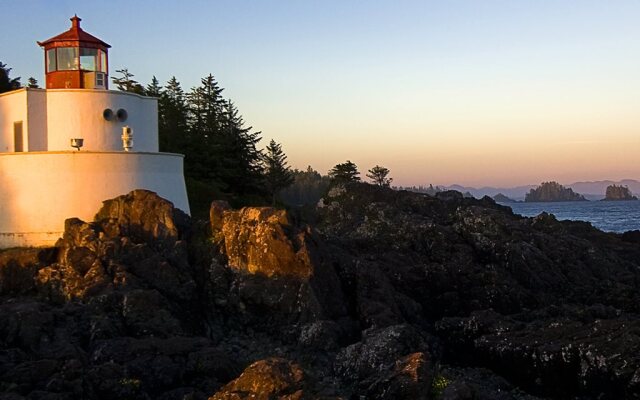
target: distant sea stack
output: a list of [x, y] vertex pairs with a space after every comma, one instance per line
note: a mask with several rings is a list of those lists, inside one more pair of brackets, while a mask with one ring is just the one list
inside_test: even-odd
[[618, 185], [612, 184], [614, 185], [609, 185], [606, 189], [606, 193], [604, 201], [610, 201], [631, 200], [638, 200], [637, 196], [633, 196], [630, 190], [627, 186]]
[[551, 182], [543, 182], [539, 187], [530, 190], [530, 191], [525, 197], [525, 202], [551, 202], [574, 201], [588, 201], [580, 194], [576, 193], [570, 188], [566, 188], [558, 183], [553, 181]]
[[514, 199], [510, 198], [502, 193], [499, 193], [495, 195], [494, 194], [493, 199], [498, 203], [511, 203], [516, 202]]

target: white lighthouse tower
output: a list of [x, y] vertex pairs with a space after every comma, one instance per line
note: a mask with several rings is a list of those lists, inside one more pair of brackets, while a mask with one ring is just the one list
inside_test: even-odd
[[63, 231], [65, 218], [73, 217], [91, 221], [103, 201], [139, 189], [148, 189], [173, 202], [176, 207], [190, 213], [183, 173], [183, 154], [159, 153], [157, 99], [126, 92], [108, 90], [108, 44], [82, 30], [79, 17], [73, 16], [70, 30], [38, 44], [45, 50], [46, 89], [25, 88], [0, 94], [0, 248], [19, 246], [45, 246], [54, 244]]

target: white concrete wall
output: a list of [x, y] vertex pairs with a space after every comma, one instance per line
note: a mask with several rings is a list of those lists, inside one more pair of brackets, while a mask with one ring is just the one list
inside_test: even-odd
[[[157, 99], [119, 91], [114, 91], [79, 89], [51, 89], [46, 91], [47, 101], [46, 105], [47, 109], [48, 151], [63, 151], [70, 150], [70, 138], [84, 138], [84, 145], [83, 150], [92, 151], [123, 151], [121, 136], [123, 127], [128, 126], [133, 129], [134, 141], [133, 151], [148, 152], [158, 152], [158, 130]], [[127, 120], [123, 122], [115, 120], [108, 121], [103, 118], [104, 109], [111, 109], [115, 114], [119, 108], [126, 110], [128, 114]]]
[[0, 241], [0, 248], [19, 246], [44, 246], [53, 245], [63, 232], [65, 218], [76, 217], [90, 222], [105, 200], [125, 194], [135, 189], [148, 189], [173, 202], [176, 207], [190, 213], [183, 174], [183, 156], [165, 153], [87, 152], [69, 151], [65, 152], [45, 152], [0, 154]]
[[[0, 152], [11, 152], [15, 150], [14, 143], [13, 122], [23, 121], [23, 151], [71, 151], [70, 138], [84, 138], [83, 150], [92, 151], [123, 151], [121, 136], [123, 127], [128, 126], [133, 129], [134, 151], [141, 152], [158, 152], [158, 113], [157, 99], [126, 92], [82, 89], [21, 89], [16, 91], [0, 94]], [[109, 122], [103, 118], [104, 109], [110, 109], [115, 113], [120, 109], [125, 109], [128, 115], [126, 121], [119, 121], [115, 118]]]
[[28, 132], [27, 115], [27, 89], [22, 89], [14, 91], [8, 92], [0, 94], [0, 152], [14, 152], [14, 122], [23, 121], [23, 149], [27, 151]]

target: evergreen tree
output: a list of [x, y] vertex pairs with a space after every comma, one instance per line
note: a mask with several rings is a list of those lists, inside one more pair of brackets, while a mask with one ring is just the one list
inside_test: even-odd
[[[184, 93], [180, 83], [174, 76], [168, 82], [164, 89], [160, 91], [160, 97], [158, 102], [159, 120], [159, 143], [161, 151], [174, 152], [184, 154], [186, 153], [186, 144], [188, 140], [187, 106]], [[188, 160], [185, 160], [185, 172], [187, 173], [189, 169]]]
[[6, 67], [8, 66], [0, 61], [0, 93], [1, 93], [18, 89], [21, 88], [20, 77], [11, 79], [9, 76], [10, 72], [13, 69]]
[[144, 91], [146, 96], [160, 98], [162, 93], [162, 88], [160, 85], [158, 80], [155, 75], [154, 75], [150, 84], [147, 85]]
[[345, 163], [337, 164], [330, 170], [328, 174], [331, 179], [336, 183], [356, 182], [360, 181], [359, 172], [356, 165], [348, 159]]
[[376, 185], [385, 187], [389, 187], [392, 181], [392, 178], [387, 178], [390, 172], [387, 168], [377, 165], [369, 170], [366, 176]]
[[143, 95], [145, 91], [144, 87], [134, 79], [133, 80], [134, 74], [130, 73], [127, 68], [122, 68], [124, 69], [116, 70], [116, 73], [122, 74], [122, 77], [112, 77], [112, 82], [116, 85], [119, 90], [124, 91], [131, 92]]
[[302, 171], [298, 170], [293, 171], [294, 182], [279, 193], [279, 197], [285, 204], [293, 206], [314, 205], [325, 195], [330, 185], [330, 177], [321, 175], [309, 165], [306, 170]]
[[276, 196], [278, 192], [292, 184], [294, 180], [293, 175], [290, 169], [287, 165], [286, 156], [282, 150], [281, 145], [277, 143], [272, 139], [266, 149], [263, 157], [264, 169], [264, 176], [266, 188], [272, 199], [272, 205], [275, 205], [276, 201]]
[[35, 78], [31, 77], [28, 80], [27, 87], [32, 88], [39, 88], [38, 82]]
[[227, 175], [225, 180], [232, 191], [243, 194], [248, 193], [262, 193], [262, 170], [261, 166], [262, 152], [256, 147], [261, 139], [261, 132], [252, 132], [252, 127], [245, 127], [243, 118], [231, 100], [226, 102], [220, 146], [221, 154], [223, 162], [222, 169]]

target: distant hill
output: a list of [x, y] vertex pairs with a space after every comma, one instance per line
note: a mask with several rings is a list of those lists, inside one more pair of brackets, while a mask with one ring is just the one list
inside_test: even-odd
[[493, 198], [496, 202], [501, 203], [509, 203], [516, 202], [515, 200], [508, 197], [501, 193], [499, 193], [495, 195], [494, 194]]

